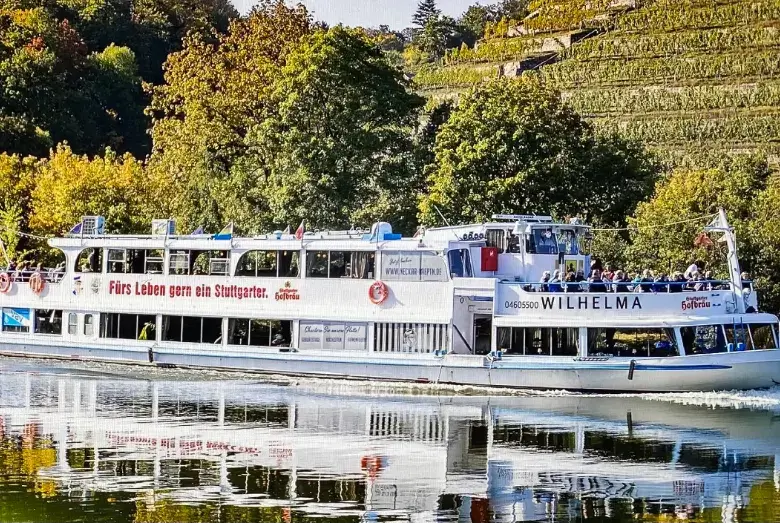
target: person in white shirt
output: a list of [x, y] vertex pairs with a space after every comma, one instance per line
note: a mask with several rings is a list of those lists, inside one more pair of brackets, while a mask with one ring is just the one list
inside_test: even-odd
[[695, 273], [701, 272], [704, 268], [704, 263], [700, 261], [696, 261], [688, 267], [684, 273], [684, 277], [689, 280], [692, 278]]

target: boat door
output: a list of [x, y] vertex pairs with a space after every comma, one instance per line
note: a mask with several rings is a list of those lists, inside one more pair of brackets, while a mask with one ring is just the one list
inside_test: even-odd
[[492, 324], [492, 316], [475, 314], [474, 316], [473, 333], [473, 340], [472, 344], [475, 354], [482, 355], [490, 354], [491, 348]]

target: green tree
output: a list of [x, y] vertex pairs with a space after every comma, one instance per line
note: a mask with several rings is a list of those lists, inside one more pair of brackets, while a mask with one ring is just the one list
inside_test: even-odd
[[635, 216], [629, 220], [632, 230], [628, 256], [635, 267], [649, 268], [664, 272], [683, 271], [693, 260], [701, 260], [720, 277], [727, 276], [725, 252], [725, 245], [716, 241], [712, 246], [696, 246], [694, 241], [708, 223], [701, 216], [717, 213], [721, 206], [727, 211], [730, 223], [735, 227], [739, 244], [740, 257], [745, 269], [749, 270], [755, 266], [756, 249], [751, 239], [750, 223], [753, 219], [755, 202], [762, 193], [769, 173], [765, 160], [757, 157], [740, 157], [724, 158], [719, 165], [701, 169], [686, 168], [674, 170], [659, 182], [651, 199], [638, 205]]
[[166, 178], [175, 190], [164, 208], [188, 227], [203, 224], [214, 229], [231, 220], [252, 231], [297, 223], [304, 217], [312, 227], [344, 227], [378, 218], [414, 220], [415, 198], [406, 191], [413, 170], [412, 131], [422, 99], [410, 92], [401, 71], [389, 65], [381, 50], [360, 31], [314, 29], [306, 9], [288, 6], [282, 1], [268, 1], [253, 11], [247, 19], [235, 22], [215, 46], [197, 37], [188, 40], [183, 51], [171, 55], [166, 68], [167, 85], [156, 88], [153, 101], [155, 150], [149, 163], [151, 177], [161, 185]]
[[268, 172], [250, 181], [268, 201], [269, 222], [280, 224], [298, 223], [302, 219], [317, 227], [348, 227], [353, 224], [369, 224], [381, 218], [391, 220], [407, 230], [413, 230], [416, 201], [409, 193], [411, 168], [413, 164], [411, 132], [423, 100], [407, 90], [407, 84], [400, 72], [390, 67], [379, 49], [359, 33], [337, 27], [326, 31], [318, 31], [306, 38], [289, 57], [275, 85], [272, 107], [276, 109], [256, 127], [251, 148], [257, 149], [255, 172], [265, 167]]
[[0, 161], [0, 238], [9, 257], [13, 258], [28, 248], [28, 241], [18, 233], [28, 230], [28, 222], [30, 211], [31, 192], [36, 179], [37, 161], [32, 157], [23, 158], [17, 155], [9, 155], [1, 153]]
[[435, 0], [420, 0], [417, 8], [413, 16], [413, 23], [420, 28], [424, 28], [432, 21], [438, 21], [441, 13], [436, 4]]
[[493, 20], [490, 7], [479, 4], [475, 4], [468, 7], [459, 20], [460, 25], [466, 29], [474, 40], [481, 38], [484, 33], [486, 24]]
[[155, 196], [147, 192], [146, 179], [142, 164], [129, 155], [119, 156], [109, 150], [101, 157], [91, 158], [74, 154], [67, 146], [59, 146], [48, 159], [39, 164], [34, 175], [35, 186], [31, 193], [31, 210], [28, 227], [36, 233], [44, 235], [65, 233], [85, 215], [102, 215], [106, 217], [106, 228], [112, 232], [127, 233], [148, 229], [150, 221], [150, 204]]
[[[430, 190], [420, 200], [420, 219], [426, 223], [438, 222], [437, 206], [453, 223], [486, 220], [494, 213], [550, 213], [560, 216], [579, 214], [590, 220], [615, 219], [646, 195], [640, 188], [651, 189], [656, 170], [640, 149], [611, 139], [601, 140], [581, 117], [562, 102], [558, 92], [543, 85], [532, 75], [517, 80], [504, 78], [485, 83], [464, 94], [437, 136], [434, 151], [435, 160], [426, 170]], [[626, 183], [631, 189], [626, 196], [604, 196], [602, 192], [619, 192]]]
[[[275, 82], [288, 56], [313, 29], [310, 16], [303, 6], [289, 7], [281, 0], [266, 0], [252, 10], [247, 19], [233, 21], [228, 32], [215, 45], [196, 34], [187, 39], [182, 51], [170, 55], [166, 64], [165, 85], [154, 87], [150, 111], [154, 120], [152, 132], [154, 147], [149, 171], [157, 184], [171, 186], [165, 208], [167, 215], [178, 216], [183, 227], [205, 226], [215, 229], [230, 220], [245, 224], [258, 223], [258, 209], [264, 209], [265, 201], [242, 184], [250, 177], [245, 160], [251, 152], [246, 137], [268, 114]], [[235, 168], [242, 176], [232, 176]]]
[[436, 59], [441, 58], [444, 54], [453, 31], [453, 27], [449, 19], [443, 19], [437, 18], [435, 19], [430, 19], [416, 37], [415, 42], [420, 49], [429, 56]]

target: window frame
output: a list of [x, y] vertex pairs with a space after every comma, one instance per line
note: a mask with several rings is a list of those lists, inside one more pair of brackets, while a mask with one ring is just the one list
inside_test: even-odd
[[[94, 315], [90, 313], [88, 314], [84, 314], [83, 332], [84, 336], [90, 337], [94, 337]], [[88, 334], [87, 330], [88, 325], [90, 331]], [[89, 321], [86, 320], [89, 318]]]

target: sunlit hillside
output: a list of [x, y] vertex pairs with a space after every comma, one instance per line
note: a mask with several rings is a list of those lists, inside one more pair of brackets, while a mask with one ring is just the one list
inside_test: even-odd
[[545, 80], [559, 87], [568, 101], [601, 128], [618, 130], [624, 135], [666, 152], [705, 150], [727, 151], [766, 148], [774, 150], [780, 139], [780, 0], [535, 0], [529, 17], [498, 35], [481, 41], [472, 49], [449, 51], [441, 66], [422, 68], [414, 77], [420, 90], [433, 98], [453, 96], [470, 85], [498, 75], [514, 76], [537, 70]]

